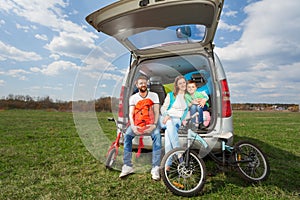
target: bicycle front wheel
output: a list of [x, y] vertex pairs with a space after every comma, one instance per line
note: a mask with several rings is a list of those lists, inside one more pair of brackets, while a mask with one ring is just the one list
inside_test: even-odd
[[247, 141], [241, 141], [235, 144], [235, 153], [234, 157], [235, 161], [237, 164], [237, 170], [240, 176], [245, 180], [249, 182], [253, 182], [255, 183], [266, 180], [268, 177], [270, 172], [270, 168], [268, 160], [266, 156], [263, 152], [258, 146], [251, 142]]
[[109, 151], [107, 156], [105, 165], [107, 169], [111, 169], [109, 170], [113, 169], [113, 165], [114, 166], [117, 154], [117, 150], [118, 149], [114, 148]]
[[181, 196], [189, 197], [198, 195], [202, 190], [204, 186], [206, 178], [206, 169], [204, 161], [194, 152], [190, 151], [188, 156], [185, 148], [175, 148], [167, 153], [163, 158], [161, 164], [160, 174], [163, 181], [167, 188], [174, 194]]

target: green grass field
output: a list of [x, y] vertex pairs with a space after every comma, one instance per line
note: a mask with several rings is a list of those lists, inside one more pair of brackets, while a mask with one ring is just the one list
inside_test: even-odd
[[[78, 135], [74, 123], [72, 113], [25, 110], [0, 111], [0, 199], [182, 199], [168, 191], [162, 182], [153, 182], [149, 173], [137, 173], [123, 180], [118, 179], [119, 172], [106, 170], [104, 164], [90, 154], [85, 147]], [[240, 112], [234, 112], [235, 141], [245, 139], [255, 142], [265, 151], [269, 158], [271, 169], [270, 178], [265, 182], [258, 185], [248, 185], [233, 172], [219, 173], [208, 178], [204, 188], [203, 194], [191, 199], [285, 199], [300, 199], [300, 113], [278, 112]], [[115, 138], [115, 127], [110, 123], [106, 122], [106, 118], [112, 115], [108, 113], [100, 113], [97, 118], [106, 132], [110, 134], [110, 138]], [[208, 170], [214, 171], [214, 165], [208, 161], [207, 166]]]

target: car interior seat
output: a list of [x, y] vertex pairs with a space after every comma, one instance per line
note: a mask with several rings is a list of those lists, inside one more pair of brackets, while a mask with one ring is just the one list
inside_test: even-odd
[[206, 82], [203, 76], [199, 73], [194, 73], [196, 74], [192, 74], [192, 78], [191, 79], [196, 82], [197, 88], [199, 88], [206, 84]]
[[162, 80], [161, 77], [157, 76], [152, 76], [154, 77], [150, 77], [150, 91], [157, 93], [159, 97], [160, 104], [162, 105], [164, 102], [165, 96], [166, 98], [166, 93], [164, 88], [162, 84]]

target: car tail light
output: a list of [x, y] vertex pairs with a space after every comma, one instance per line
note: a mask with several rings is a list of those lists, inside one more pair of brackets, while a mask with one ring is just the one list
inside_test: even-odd
[[232, 114], [230, 98], [230, 94], [228, 84], [226, 79], [222, 80], [221, 79], [222, 95], [222, 117], [230, 117]]
[[123, 86], [122, 86], [120, 94], [119, 105], [118, 116], [119, 118], [123, 118], [124, 116], [123, 110], [124, 100], [124, 91], [125, 87]]

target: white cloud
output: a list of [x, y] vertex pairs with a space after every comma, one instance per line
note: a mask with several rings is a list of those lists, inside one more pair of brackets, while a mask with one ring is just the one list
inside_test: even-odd
[[[99, 71], [97, 72], [102, 73], [104, 71], [113, 71], [118, 69], [110, 63], [111, 60], [107, 59], [104, 54], [100, 54], [99, 57], [91, 56], [87, 57], [84, 61], [85, 65], [83, 69], [85, 71]], [[100, 66], [102, 67], [99, 67]]]
[[26, 74], [30, 73], [22, 69], [13, 69], [8, 71], [8, 75], [15, 77], [17, 77], [19, 73], [20, 74]]
[[43, 89], [52, 90], [59, 90], [60, 91], [64, 89], [61, 87], [45, 86], [44, 85]]
[[56, 61], [52, 63], [47, 66], [43, 66], [42, 68], [34, 67], [30, 68], [31, 71], [37, 73], [39, 73], [38, 72], [48, 76], [52, 76], [60, 74], [62, 71], [71, 70], [78, 70], [80, 67], [76, 65], [76, 64], [69, 61], [64, 61], [60, 60], [62, 61]]
[[[0, 61], [5, 61], [6, 59], [6, 58], [0, 55]], [[1, 53], [0, 52], [0, 54], [1, 54]]]
[[223, 16], [224, 15], [227, 17], [237, 17], [238, 12], [236, 11], [226, 11], [228, 12], [223, 12]]
[[30, 27], [28, 26], [23, 26], [17, 23], [16, 26], [17, 30], [18, 29], [24, 30], [24, 32], [28, 32], [30, 29]]
[[38, 29], [38, 27], [34, 25], [30, 25], [31, 29], [36, 30]]
[[28, 89], [33, 90], [40, 90], [41, 88], [41, 86], [32, 86]]
[[47, 49], [51, 51], [52, 53], [65, 56], [77, 58], [82, 58], [82, 59], [88, 55], [93, 48], [96, 48], [91, 37], [86, 37], [86, 35], [82, 35], [81, 32], [75, 33], [65, 32], [61, 32], [60, 31], [59, 36], [54, 37], [52, 41], [44, 47]]
[[294, 57], [299, 57], [300, 51], [300, 39], [298, 35], [300, 28], [300, 17], [298, 9], [300, 2], [292, 0], [286, 0], [284, 4], [280, 4], [274, 3], [274, 0], [264, 0], [248, 5], [244, 10], [248, 16], [243, 23], [244, 30], [240, 39], [224, 48], [216, 48], [216, 51], [221, 58], [231, 62], [234, 61], [239, 61], [244, 64], [248, 63], [252, 64], [258, 60], [265, 59], [270, 63], [274, 63], [275, 59], [278, 63], [280, 59], [287, 60], [285, 56]]
[[57, 23], [57, 15], [63, 17], [62, 7], [63, 8], [65, 8], [68, 4], [66, 3], [62, 0], [50, 0], [46, 1], [34, 0], [2, 0], [0, 3], [0, 8], [8, 13], [12, 12], [27, 19], [28, 21], [35, 22], [41, 24], [49, 24], [49, 26], [55, 26], [53, 25]]
[[4, 86], [5, 85], [5, 81], [4, 80], [0, 80], [0, 86]]
[[[100, 78], [103, 80], [110, 80], [119, 81], [123, 78], [127, 71], [127, 67], [125, 66], [116, 66], [114, 62], [124, 55], [124, 53], [125, 49], [118, 45], [116, 46], [120, 48], [109, 48], [108, 45], [114, 46], [113, 45], [113, 41], [111, 40], [107, 40], [99, 47], [95, 48], [95, 49], [88, 57], [84, 59], [83, 65], [80, 71], [79, 75], [86, 76], [93, 79], [97, 80]], [[127, 59], [126, 62], [128, 61]]]
[[0, 42], [0, 60], [4, 60], [9, 59], [17, 61], [35, 61], [40, 60], [42, 59], [40, 55], [36, 54], [35, 52], [31, 52], [23, 51], [12, 46], [4, 43], [1, 40]]
[[0, 21], [0, 27], [6, 23], [2, 18]]
[[47, 41], [48, 39], [47, 35], [43, 34], [36, 34], [35, 37], [36, 38], [40, 40], [42, 40]]
[[220, 20], [218, 25], [218, 29], [222, 30], [226, 30], [230, 32], [235, 31], [241, 31], [241, 27], [240, 27], [236, 25], [230, 25], [226, 23], [222, 20]]
[[100, 84], [102, 85], [97, 85], [99, 86], [95, 87], [95, 89], [100, 88], [106, 88], [108, 86], [105, 84]]
[[79, 12], [80, 11], [74, 10], [68, 14], [73, 15], [77, 15]]
[[231, 71], [226, 74], [229, 80], [229, 84], [232, 94], [233, 102], [272, 102], [276, 103], [280, 102], [291, 103], [299, 103], [300, 97], [300, 81], [299, 77], [300, 71], [300, 62], [285, 65], [281, 65], [276, 68], [269, 67], [260, 63], [258, 65], [251, 67], [246, 71], [242, 72]]
[[20, 80], [28, 80], [28, 78], [24, 75], [29, 74], [31, 73], [22, 69], [11, 69], [13, 70], [9, 70], [6, 74], [5, 72], [5, 75], [10, 76], [14, 78], [18, 78]]
[[299, 79], [300, 69], [300, 39], [298, 35], [300, 31], [300, 17], [298, 9], [300, 5], [300, 1], [286, 0], [284, 4], [274, 3], [274, 0], [263, 0], [248, 5], [244, 10], [248, 17], [242, 23], [243, 32], [240, 39], [229, 45], [223, 48], [216, 47], [215, 50], [221, 59], [225, 68], [232, 94], [233, 102], [276, 102], [299, 103], [300, 97], [300, 83]]
[[[3, 10], [9, 13], [12, 12], [17, 15], [23, 17], [30, 22], [32, 22], [48, 27], [54, 31], [59, 32], [59, 36], [53, 38], [53, 40], [45, 47], [50, 51], [57, 54], [74, 57], [78, 57], [79, 54], [84, 53], [85, 55], [94, 47], [93, 44], [94, 43], [93, 39], [97, 39], [99, 37], [97, 35], [91, 32], [87, 32], [85, 29], [86, 26], [83, 26], [76, 24], [69, 20], [67, 20], [68, 16], [65, 14], [63, 9], [68, 6], [68, 2], [61, 0], [50, 0], [46, 1], [34, 0], [14, 0], [14, 3], [10, 0], [2, 0], [0, 3], [0, 10]], [[79, 46], [81, 48], [79, 51]]]
[[60, 58], [60, 56], [56, 54], [51, 54], [49, 57], [55, 60], [59, 60]]

